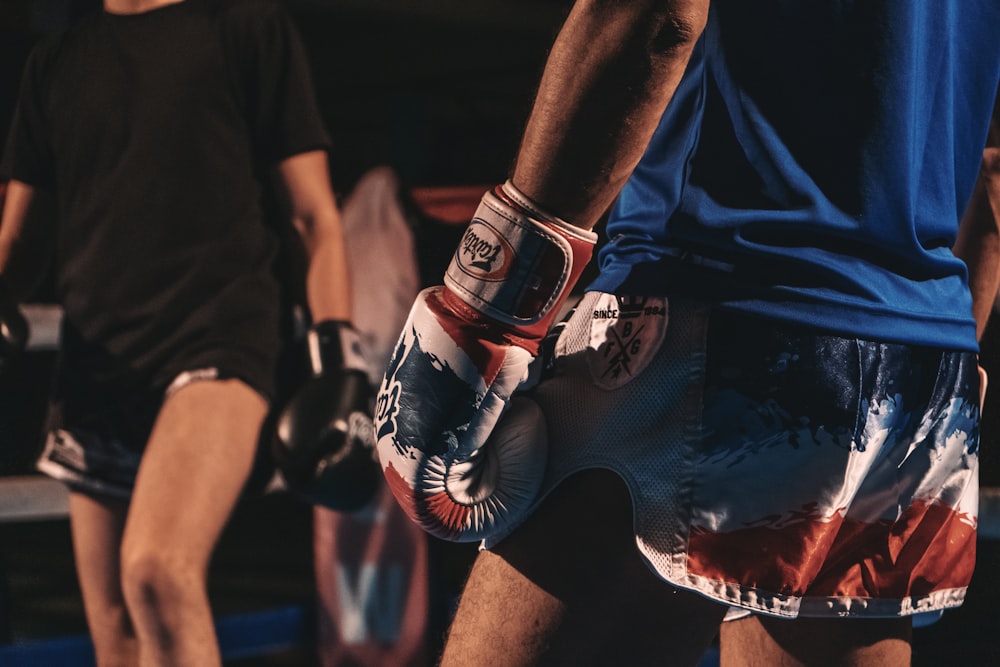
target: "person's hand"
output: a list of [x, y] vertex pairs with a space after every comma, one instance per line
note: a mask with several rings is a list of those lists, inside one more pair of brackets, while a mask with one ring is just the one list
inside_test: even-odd
[[29, 335], [29, 326], [17, 303], [8, 290], [0, 275], [0, 372], [4, 371], [14, 359], [22, 353], [26, 346]]
[[359, 338], [348, 322], [324, 321], [312, 327], [307, 336], [312, 374], [287, 403], [277, 421], [272, 451], [288, 490], [308, 502], [341, 511], [354, 511], [366, 506], [374, 497], [381, 482], [378, 463], [375, 457], [371, 413], [373, 393], [365, 368]]
[[418, 295], [389, 363], [375, 403], [376, 448], [390, 489], [411, 518], [433, 535], [452, 541], [478, 540], [520, 522], [535, 499], [545, 464], [545, 427], [542, 413], [531, 400], [517, 401], [510, 417], [501, 420], [516, 390], [526, 380], [540, 344], [591, 255], [597, 235], [543, 214], [509, 184], [487, 193], [463, 237], [445, 276], [445, 285], [426, 289]]
[[978, 371], [980, 382], [980, 390], [979, 394], [980, 402], [980, 413], [981, 415], [985, 407], [985, 399], [987, 391], [988, 381], [988, 376], [986, 371], [982, 366], [978, 366]]

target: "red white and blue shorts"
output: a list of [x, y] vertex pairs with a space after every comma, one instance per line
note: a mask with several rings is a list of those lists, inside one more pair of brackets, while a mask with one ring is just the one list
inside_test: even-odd
[[588, 292], [560, 330], [553, 369], [532, 394], [546, 414], [550, 440], [542, 497], [576, 470], [606, 467], [621, 476], [632, 494], [637, 547], [650, 566], [664, 580], [742, 610], [784, 617], [888, 617], [936, 611], [961, 605], [974, 567], [978, 502], [978, 441], [981, 398], [977, 354], [850, 338], [725, 311], [689, 299], [627, 298]]

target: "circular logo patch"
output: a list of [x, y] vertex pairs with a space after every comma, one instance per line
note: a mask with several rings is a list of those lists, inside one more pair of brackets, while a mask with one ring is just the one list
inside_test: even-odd
[[668, 321], [668, 303], [666, 297], [627, 297], [603, 294], [592, 302], [590, 340], [586, 350], [586, 358], [595, 383], [604, 389], [615, 389], [622, 386], [637, 376], [648, 364], [658, 350], [664, 338]]

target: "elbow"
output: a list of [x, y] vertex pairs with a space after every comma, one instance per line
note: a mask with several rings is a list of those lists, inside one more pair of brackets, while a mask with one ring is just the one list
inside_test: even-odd
[[1000, 147], [992, 146], [984, 149], [979, 178], [987, 200], [987, 205], [993, 213], [992, 218], [995, 227], [1000, 227]]
[[650, 36], [650, 50], [652, 54], [670, 57], [691, 50], [703, 31], [707, 20], [707, 11], [699, 3], [675, 2], [659, 8], [652, 23], [653, 31]]
[[984, 149], [981, 165], [981, 174], [984, 179], [995, 182], [1000, 179], [1000, 146], [989, 146]]
[[672, 57], [689, 51], [700, 36], [706, 24], [708, 11], [706, 0], [580, 0], [574, 9], [589, 15], [596, 26], [611, 27], [611, 31], [626, 35], [629, 40], [640, 40], [652, 57]]
[[292, 222], [308, 254], [312, 255], [318, 248], [327, 244], [340, 241], [342, 233], [339, 218], [336, 214], [325, 214], [321, 212], [307, 211], [293, 212]]

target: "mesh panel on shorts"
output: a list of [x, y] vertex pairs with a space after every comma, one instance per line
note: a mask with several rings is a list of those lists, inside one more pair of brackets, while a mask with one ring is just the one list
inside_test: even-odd
[[682, 304], [670, 304], [664, 338], [650, 342], [659, 348], [646, 368], [621, 381], [617, 389], [601, 389], [594, 384], [594, 369], [600, 362], [591, 344], [592, 309], [598, 294], [586, 294], [562, 334], [558, 348], [559, 359], [554, 377], [539, 387], [535, 397], [545, 410], [550, 433], [550, 460], [543, 491], [547, 492], [570, 473], [586, 468], [609, 468], [625, 479], [633, 498], [636, 531], [642, 551], [661, 575], [670, 576], [677, 565], [682, 565], [690, 516], [689, 495], [694, 460], [688, 439], [700, 437], [700, 398], [702, 377], [703, 342], [707, 324], [704, 312]]

